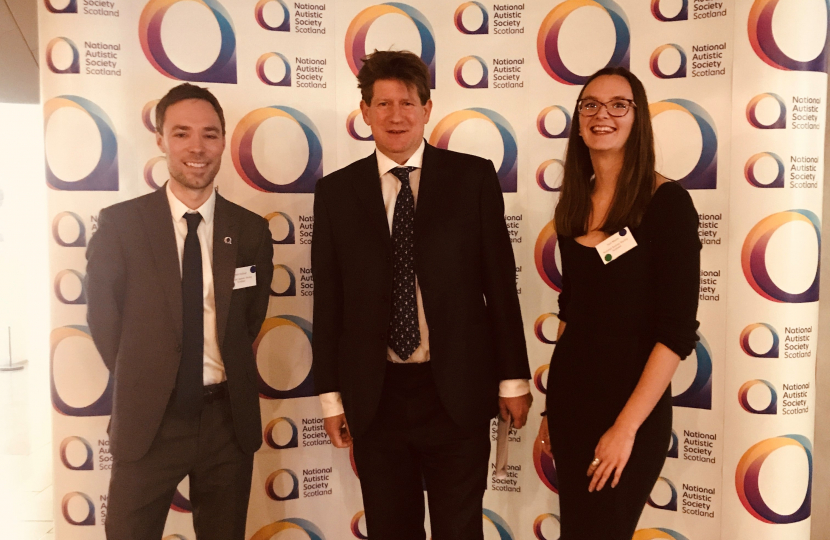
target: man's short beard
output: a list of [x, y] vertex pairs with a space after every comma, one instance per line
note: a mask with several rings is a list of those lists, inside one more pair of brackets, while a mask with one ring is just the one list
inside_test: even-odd
[[187, 180], [186, 176], [180, 172], [176, 173], [171, 172], [171, 178], [176, 181], [181, 185], [189, 189], [203, 189], [211, 185], [215, 179], [216, 173], [213, 174], [205, 185], [195, 185], [191, 183]]

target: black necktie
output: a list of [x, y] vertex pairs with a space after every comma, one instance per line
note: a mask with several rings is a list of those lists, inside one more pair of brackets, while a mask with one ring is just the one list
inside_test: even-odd
[[204, 402], [203, 375], [204, 325], [202, 257], [197, 229], [203, 217], [198, 213], [186, 213], [184, 217], [188, 225], [188, 232], [185, 240], [182, 261], [182, 286], [183, 330], [182, 355], [177, 376], [175, 406], [180, 413], [187, 416], [194, 416], [200, 412]]
[[415, 201], [409, 182], [409, 175], [416, 167], [397, 167], [390, 170], [401, 182], [401, 188], [397, 196], [394, 212], [391, 237], [393, 254], [392, 316], [390, 324], [388, 346], [405, 362], [419, 346], [420, 340], [416, 294], [416, 283], [414, 259], [414, 235]]

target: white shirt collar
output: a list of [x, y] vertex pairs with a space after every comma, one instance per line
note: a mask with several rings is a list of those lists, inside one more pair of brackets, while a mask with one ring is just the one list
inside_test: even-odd
[[215, 189], [211, 189], [211, 193], [209, 197], [200, 207], [195, 210], [189, 208], [175, 196], [171, 190], [170, 184], [173, 180], [169, 180], [165, 188], [172, 215], [174, 221], [178, 221], [182, 220], [185, 213], [192, 213], [196, 212], [200, 213], [206, 225], [211, 225], [215, 212], [216, 194]]
[[419, 168], [422, 168], [423, 155], [425, 147], [425, 141], [423, 138], [420, 145], [403, 166], [399, 164], [381, 152], [380, 150], [376, 149], [376, 154], [378, 165], [379, 176], [382, 176], [396, 167], [407, 166]]

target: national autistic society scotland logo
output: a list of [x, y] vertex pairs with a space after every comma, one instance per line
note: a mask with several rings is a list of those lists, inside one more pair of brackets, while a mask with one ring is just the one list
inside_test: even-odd
[[657, 483], [662, 482], [667, 485], [670, 491], [670, 497], [668, 502], [662, 505], [658, 504], [653, 500], [651, 494], [646, 503], [653, 508], [671, 511], [677, 511], [678, 505], [678, 492], [674, 484], [668, 479], [663, 476], [659, 477]]
[[64, 14], [77, 13], [77, 0], [70, 0], [64, 8], [58, 9], [54, 7], [51, 0], [44, 0], [44, 5], [48, 12], [55, 14]]
[[[738, 392], [738, 399], [741, 406], [746, 412], [757, 414], [773, 415], [777, 414], [777, 394], [772, 384], [769, 381], [758, 379], [745, 382], [740, 388]], [[755, 409], [749, 402], [748, 396], [750, 389], [757, 385], [765, 386], [768, 390], [770, 395], [768, 405], [763, 409]]]
[[702, 147], [700, 156], [694, 168], [685, 177], [676, 180], [687, 189], [715, 189], [717, 185], [717, 156], [718, 146], [717, 133], [714, 120], [701, 106], [689, 100], [683, 99], [668, 99], [648, 105], [652, 118], [668, 111], [677, 111], [690, 115], [700, 129]]
[[[736, 468], [735, 478], [738, 497], [746, 510], [757, 519], [765, 523], [774, 524], [787, 524], [800, 522], [808, 518], [811, 513], [811, 498], [813, 459], [813, 450], [811, 442], [804, 436], [795, 433], [767, 439], [755, 444], [746, 451], [741, 458]], [[760, 471], [765, 460], [775, 451], [788, 446], [793, 446], [801, 449], [805, 452], [808, 465], [808, 482], [805, 495], [802, 503], [792, 514], [786, 515], [778, 514], [767, 505], [761, 492], [759, 481]], [[775, 486], [779, 489], [783, 486]]]
[[345, 43], [345, 52], [347, 61], [355, 77], [363, 64], [362, 58], [366, 56], [367, 52], [365, 46], [366, 37], [371, 26], [376, 20], [385, 15], [396, 14], [409, 18], [415, 25], [421, 39], [421, 58], [427, 66], [430, 74], [430, 88], [435, 89], [436, 67], [436, 58], [435, 34], [429, 22], [421, 12], [409, 5], [397, 2], [390, 2], [368, 7], [357, 14], [350, 24], [346, 32]]
[[[298, 447], [298, 429], [296, 424], [290, 418], [284, 417], [279, 417], [270, 421], [265, 428], [263, 438], [268, 447], [278, 450]], [[283, 443], [278, 443], [274, 433], [277, 426], [284, 423], [289, 425], [291, 432], [291, 434], [287, 442]]]
[[[654, 50], [650, 58], [650, 67], [653, 74], [660, 79], [665, 79], [684, 78], [687, 74], [687, 57], [684, 49], [677, 44], [669, 43], [661, 46]], [[672, 73], [664, 73], [659, 66], [659, 59], [662, 53], [668, 50], [674, 50], [679, 54], [680, 60], [679, 65], [676, 71]]]
[[[290, 31], [290, 13], [288, 7], [283, 0], [259, 0], [255, 7], [255, 17], [258, 23], [263, 29], [271, 31], [286, 32]], [[265, 6], [271, 2], [275, 2], [282, 8], [283, 14], [283, 22], [278, 26], [272, 26], [266, 22], [264, 15]]]
[[[95, 508], [92, 500], [88, 495], [76, 491], [67, 493], [63, 498], [61, 502], [61, 512], [64, 518], [69, 524], [77, 526], [88, 526], [95, 525]], [[87, 511], [86, 516], [82, 519], [77, 520], [71, 517], [69, 510], [70, 502], [76, 498], [80, 498], [86, 503]]]
[[[476, 1], [468, 1], [459, 5], [455, 12], [454, 17], [455, 26], [461, 33], [469, 35], [484, 34], [488, 34], [489, 30], [488, 24], [489, 22], [489, 17], [486, 9], [484, 5]], [[465, 26], [463, 22], [463, 13], [470, 8], [476, 8], [481, 11], [482, 21], [478, 28], [474, 29], [470, 29]]]
[[[486, 62], [479, 56], [472, 55], [463, 57], [457, 62], [454, 68], [454, 77], [457, 83], [463, 88], [467, 89], [488, 88], [488, 68]], [[463, 76], [463, 67], [469, 62], [477, 62], [480, 66], [482, 73], [480, 79], [474, 83], [468, 83]]]
[[[86, 247], [86, 228], [80, 216], [73, 212], [66, 211], [56, 214], [52, 222], [52, 232], [53, 238], [58, 245], [62, 247]], [[60, 233], [60, 226], [65, 218], [71, 218], [76, 223], [78, 230], [76, 238], [71, 240], [65, 240]]]
[[[745, 164], [744, 171], [745, 177], [749, 184], [755, 187], [762, 188], [785, 188], [785, 167], [782, 159], [777, 154], [770, 152], [760, 152], [750, 157]], [[773, 181], [765, 184], [758, 181], [755, 172], [755, 166], [762, 158], [769, 158], [775, 161], [777, 166], [777, 174]]]
[[[283, 501], [297, 499], [299, 498], [299, 480], [295, 473], [288, 469], [278, 469], [268, 476], [265, 483], [265, 490], [269, 498], [275, 501]], [[291, 488], [288, 494], [284, 495], [279, 495], [276, 491], [275, 483], [277, 478], [285, 475], [289, 476], [291, 480]]]
[[71, 406], [64, 401], [59, 394], [55, 379], [55, 354], [60, 343], [66, 339], [77, 337], [85, 339], [92, 340], [88, 327], [77, 325], [70, 325], [56, 328], [50, 333], [50, 389], [53, 406], [57, 412], [67, 416], [81, 417], [100, 416], [106, 416], [111, 414], [112, 405], [113, 379], [110, 375], [105, 389], [101, 395], [89, 405], [78, 407]]
[[615, 29], [616, 37], [615, 47], [606, 67], [619, 66], [628, 68], [630, 64], [630, 46], [631, 38], [628, 19], [620, 6], [612, 0], [567, 0], [554, 8], [544, 19], [540, 27], [537, 39], [537, 51], [542, 67], [554, 79], [564, 84], [573, 85], [583, 85], [588, 80], [589, 76], [578, 75], [566, 67], [561, 56], [559, 40], [561, 28], [566, 18], [573, 12], [582, 7], [597, 7], [605, 10], [611, 19]]
[[457, 127], [463, 122], [473, 119], [484, 119], [496, 127], [502, 139], [504, 150], [502, 162], [497, 172], [502, 191], [506, 193], [517, 193], [518, 150], [516, 134], [512, 127], [504, 117], [492, 110], [483, 108], [469, 108], [453, 112], [443, 118], [434, 128], [429, 139], [429, 143], [439, 148], [448, 149], [450, 138]]
[[554, 290], [561, 293], [562, 289], [562, 277], [561, 272], [556, 263], [556, 254], [557, 236], [554, 227], [554, 222], [552, 221], [543, 228], [538, 237], [534, 251], [534, 257], [537, 270], [540, 276], [547, 285]]
[[688, 20], [688, 10], [689, 0], [681, 0], [681, 7], [677, 14], [671, 17], [668, 17], [664, 15], [661, 9], [661, 4], [662, 0], [651, 0], [651, 10], [652, 14], [658, 21], [665, 22], [670, 22]]
[[549, 539], [544, 536], [542, 530], [544, 521], [550, 520], [554, 520], [558, 524], [562, 523], [558, 515], [551, 513], [545, 513], [540, 515], [535, 518], [533, 525], [533, 530], [537, 540], [555, 540], [553, 539]]
[[[48, 68], [55, 74], [76, 74], [80, 73], [79, 54], [78, 48], [73, 41], [65, 37], [57, 37], [51, 40], [50, 40], [46, 47], [45, 56]], [[63, 69], [60, 69], [54, 64], [52, 56], [54, 48], [61, 43], [65, 44], [70, 48], [72, 55], [72, 59], [69, 66]]]
[[288, 530], [298, 530], [305, 534], [309, 540], [325, 540], [325, 537], [320, 529], [313, 523], [307, 520], [299, 518], [286, 518], [267, 525], [260, 529], [250, 537], [250, 540], [273, 540], [281, 532]]
[[[748, 122], [754, 127], [760, 129], [786, 129], [786, 106], [781, 96], [774, 93], [762, 93], [752, 98], [747, 105], [746, 114]], [[757, 108], [760, 102], [767, 98], [775, 100], [778, 104], [779, 114], [776, 120], [769, 124], [762, 123], [757, 116]]]
[[[751, 229], [744, 242], [741, 254], [741, 264], [745, 278], [751, 287], [761, 296], [772, 301], [782, 303], [805, 303], [819, 301], [819, 268], [817, 264], [815, 277], [812, 283], [805, 291], [798, 293], [790, 293], [783, 290], [776, 285], [769, 274], [766, 264], [766, 254], [767, 246], [772, 236], [779, 228], [788, 223], [798, 221], [810, 224], [814, 228], [819, 254], [821, 246], [821, 227], [818, 217], [813, 212], [803, 209], [793, 209], [768, 216], [760, 221]], [[792, 255], [797, 258], [797, 251]]]
[[[281, 315], [268, 318], [264, 321], [259, 334], [253, 344], [254, 357], [256, 358], [258, 350], [262, 340], [268, 332], [279, 327], [290, 327], [301, 331], [310, 344], [312, 337], [312, 326], [309, 321], [293, 315]], [[314, 396], [313, 374], [310, 369], [308, 374], [298, 386], [287, 390], [281, 390], [271, 387], [263, 378], [258, 372], [258, 385], [260, 397], [266, 399], [284, 399]]]
[[[772, 325], [765, 323], [753, 323], [744, 328], [741, 332], [739, 340], [741, 349], [749, 356], [757, 358], [779, 358], [779, 345], [780, 339], [776, 330]], [[772, 342], [769, 349], [764, 352], [757, 352], [751, 346], [750, 341], [750, 337], [753, 332], [759, 328], [764, 328], [770, 332], [772, 338]]]
[[545, 486], [553, 492], [558, 494], [558, 478], [554, 460], [542, 451], [542, 447], [541, 443], [538, 439], [534, 442], [533, 451], [533, 461], [538, 476]]
[[207, 82], [236, 84], [237, 80], [236, 59], [236, 41], [233, 23], [227, 10], [217, 0], [193, 0], [210, 9], [219, 26], [221, 38], [220, 50], [214, 63], [202, 72], [188, 72], [176, 66], [166, 53], [162, 40], [162, 23], [167, 10], [175, 4], [183, 0], [150, 0], [143, 9], [139, 22], [139, 37], [142, 49], [146, 57], [156, 70], [169, 78], [191, 82]]
[[[275, 105], [254, 110], [243, 117], [236, 126], [231, 140], [231, 154], [234, 165], [241, 178], [251, 187], [259, 191], [275, 193], [313, 193], [317, 180], [322, 177], [323, 167], [323, 151], [320, 135], [315, 125], [305, 114], [291, 107]], [[303, 130], [308, 146], [308, 160], [304, 169], [296, 179], [286, 184], [277, 184], [268, 180], [259, 172], [253, 158], [253, 139], [258, 128], [262, 123], [271, 118], [286, 118], [294, 122]]]
[[[774, 14], [780, 0], [755, 0], [748, 16], [748, 35], [751, 46], [760, 59], [769, 65], [780, 70], [795, 71], [827, 72], [828, 55], [830, 51], [830, 41], [822, 34], [820, 39], [824, 39], [824, 46], [816, 57], [810, 60], [803, 61], [794, 59], [783, 52], [777, 44], [773, 30]], [[827, 8], [827, 24], [830, 28], [830, 0], [824, 0]], [[791, 28], [789, 32], [799, 32], [798, 28]], [[797, 9], [797, 3], [790, 9]]]
[[[44, 130], [47, 127], [51, 116], [58, 110], [65, 107], [72, 108], [82, 111], [93, 120], [98, 130], [101, 140], [101, 155], [95, 168], [86, 176], [76, 181], [66, 181], [59, 178], [52, 170], [47, 159], [46, 164], [46, 177], [48, 185], [55, 190], [76, 191], [117, 191], [119, 186], [118, 169], [118, 153], [117, 142], [113, 123], [104, 111], [97, 105], [82, 97], [70, 95], [62, 95], [44, 102]], [[71, 141], [72, 145], [79, 141]], [[63, 143], [70, 144], [70, 140]]]
[[368, 540], [369, 537], [364, 533], [360, 530], [360, 523], [362, 519], [365, 523], [365, 511], [358, 511], [353, 517], [350, 524], [350, 529], [354, 537], [360, 540]]
[[711, 347], [699, 331], [697, 334], [699, 339], [695, 346], [695, 351], [697, 359], [697, 366], [695, 376], [690, 386], [684, 391], [673, 398], [673, 406], [711, 410], [712, 404], [712, 376], [713, 372], [712, 353]]
[[[83, 471], [94, 470], [94, 463], [93, 459], [94, 455], [91, 445], [86, 439], [78, 436], [69, 436], [62, 441], [59, 448], [59, 454], [62, 464], [68, 469], [74, 471]], [[76, 443], [82, 445], [85, 451], [85, 457], [83, 462], [79, 465], [75, 465], [70, 462], [68, 455], [68, 448], [72, 443]]]
[[485, 523], [489, 523], [493, 525], [498, 533], [500, 540], [513, 540], [514, 538], [512, 531], [504, 519], [493, 511], [485, 508], [483, 511], [483, 519]]
[[[256, 63], [256, 70], [258, 78], [265, 84], [272, 86], [291, 86], [291, 67], [287, 58], [279, 52], [268, 52], [259, 57]], [[277, 58], [281, 60], [284, 66], [284, 77], [278, 81], [272, 81], [267, 75], [265, 71], [265, 63], [272, 58]]]

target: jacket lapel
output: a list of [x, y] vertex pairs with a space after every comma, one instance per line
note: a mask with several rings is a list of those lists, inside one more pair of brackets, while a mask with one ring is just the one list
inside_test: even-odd
[[375, 154], [361, 160], [356, 164], [358, 168], [356, 176], [353, 180], [353, 186], [364, 208], [373, 229], [377, 230], [382, 237], [386, 248], [391, 250], [391, 241], [387, 216], [385, 210]]
[[231, 204], [217, 193], [214, 219], [213, 254], [214, 296], [215, 300], [218, 344], [221, 351], [225, 334], [234, 282], [234, 277], [239, 239], [236, 233], [237, 225], [232, 215]]
[[165, 186], [159, 189], [148, 197], [141, 210], [142, 217], [161, 285], [164, 289], [173, 326], [177, 336], [182, 337], [182, 309], [181, 272], [173, 223]]
[[441, 181], [440, 178], [443, 170], [441, 164], [441, 157], [439, 153], [433, 146], [426, 144], [424, 150], [421, 173], [419, 183], [415, 220], [416, 235], [421, 230], [429, 220], [428, 217], [436, 203], [440, 198], [439, 194]]

